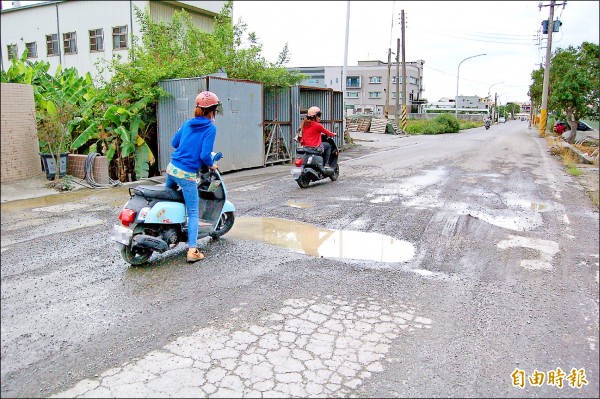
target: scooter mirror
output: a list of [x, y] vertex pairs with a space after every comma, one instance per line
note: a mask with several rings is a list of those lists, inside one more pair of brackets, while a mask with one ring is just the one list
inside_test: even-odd
[[213, 158], [213, 162], [216, 162], [223, 158], [223, 156], [222, 152], [217, 152], [219, 153], [214, 154]]

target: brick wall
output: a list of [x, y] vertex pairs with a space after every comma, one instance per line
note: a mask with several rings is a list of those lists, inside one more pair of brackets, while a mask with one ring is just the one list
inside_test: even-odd
[[1, 121], [0, 138], [0, 158], [1, 170], [0, 179], [2, 183], [26, 179], [43, 174], [41, 163], [35, 118], [35, 105], [32, 85], [8, 83], [1, 83], [0, 98]]
[[[102, 184], [109, 184], [108, 164], [106, 156], [101, 156], [97, 155], [94, 159], [92, 170], [92, 177], [95, 183]], [[78, 178], [85, 179], [85, 163], [87, 159], [87, 155], [75, 154], [68, 154], [67, 170], [67, 174]]]

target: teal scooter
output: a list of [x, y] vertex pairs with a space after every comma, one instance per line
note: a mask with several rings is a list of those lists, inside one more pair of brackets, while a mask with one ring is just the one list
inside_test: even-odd
[[[161, 253], [173, 248], [181, 242], [187, 242], [187, 214], [183, 195], [181, 191], [168, 188], [163, 184], [152, 186], [140, 185], [129, 189], [130, 198], [119, 215], [120, 223], [113, 226], [111, 238], [115, 243], [125, 261], [134, 266], [147, 263], [154, 252]], [[198, 239], [210, 236], [216, 239], [230, 231], [235, 221], [235, 207], [227, 198], [227, 191], [219, 170], [207, 170], [198, 174], [197, 182], [199, 197], [199, 218]], [[222, 158], [222, 153], [212, 152], [214, 163]]]

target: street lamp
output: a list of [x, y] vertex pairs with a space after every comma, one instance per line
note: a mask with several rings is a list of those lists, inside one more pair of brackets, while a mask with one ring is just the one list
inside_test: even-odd
[[480, 56], [487, 55], [484, 53], [482, 54], [480, 54], [468, 57], [464, 59], [459, 63], [457, 73], [457, 86], [455, 100], [455, 115], [458, 120], [458, 106], [457, 101], [458, 97], [459, 81], [459, 77], [460, 65], [465, 61], [468, 59]]
[[[488, 95], [487, 97], [489, 102], [491, 102], [491, 96], [490, 91], [492, 87], [498, 84], [501, 84], [506, 82], [499, 82], [492, 84], [488, 89]], [[491, 106], [490, 107], [491, 109]]]

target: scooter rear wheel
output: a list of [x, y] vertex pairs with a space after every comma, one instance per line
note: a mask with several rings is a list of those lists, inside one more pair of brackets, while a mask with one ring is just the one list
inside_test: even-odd
[[137, 266], [146, 263], [152, 255], [152, 250], [142, 251], [138, 250], [132, 251], [130, 247], [122, 246], [120, 252], [122, 257], [125, 261], [133, 266]]
[[300, 175], [297, 180], [296, 179], [298, 185], [302, 188], [306, 188], [308, 187], [310, 183], [310, 179], [306, 176], [304, 175]]
[[234, 212], [225, 212], [220, 218], [216, 228], [210, 235], [213, 238], [218, 238], [230, 231], [233, 226], [235, 220], [235, 216]]

